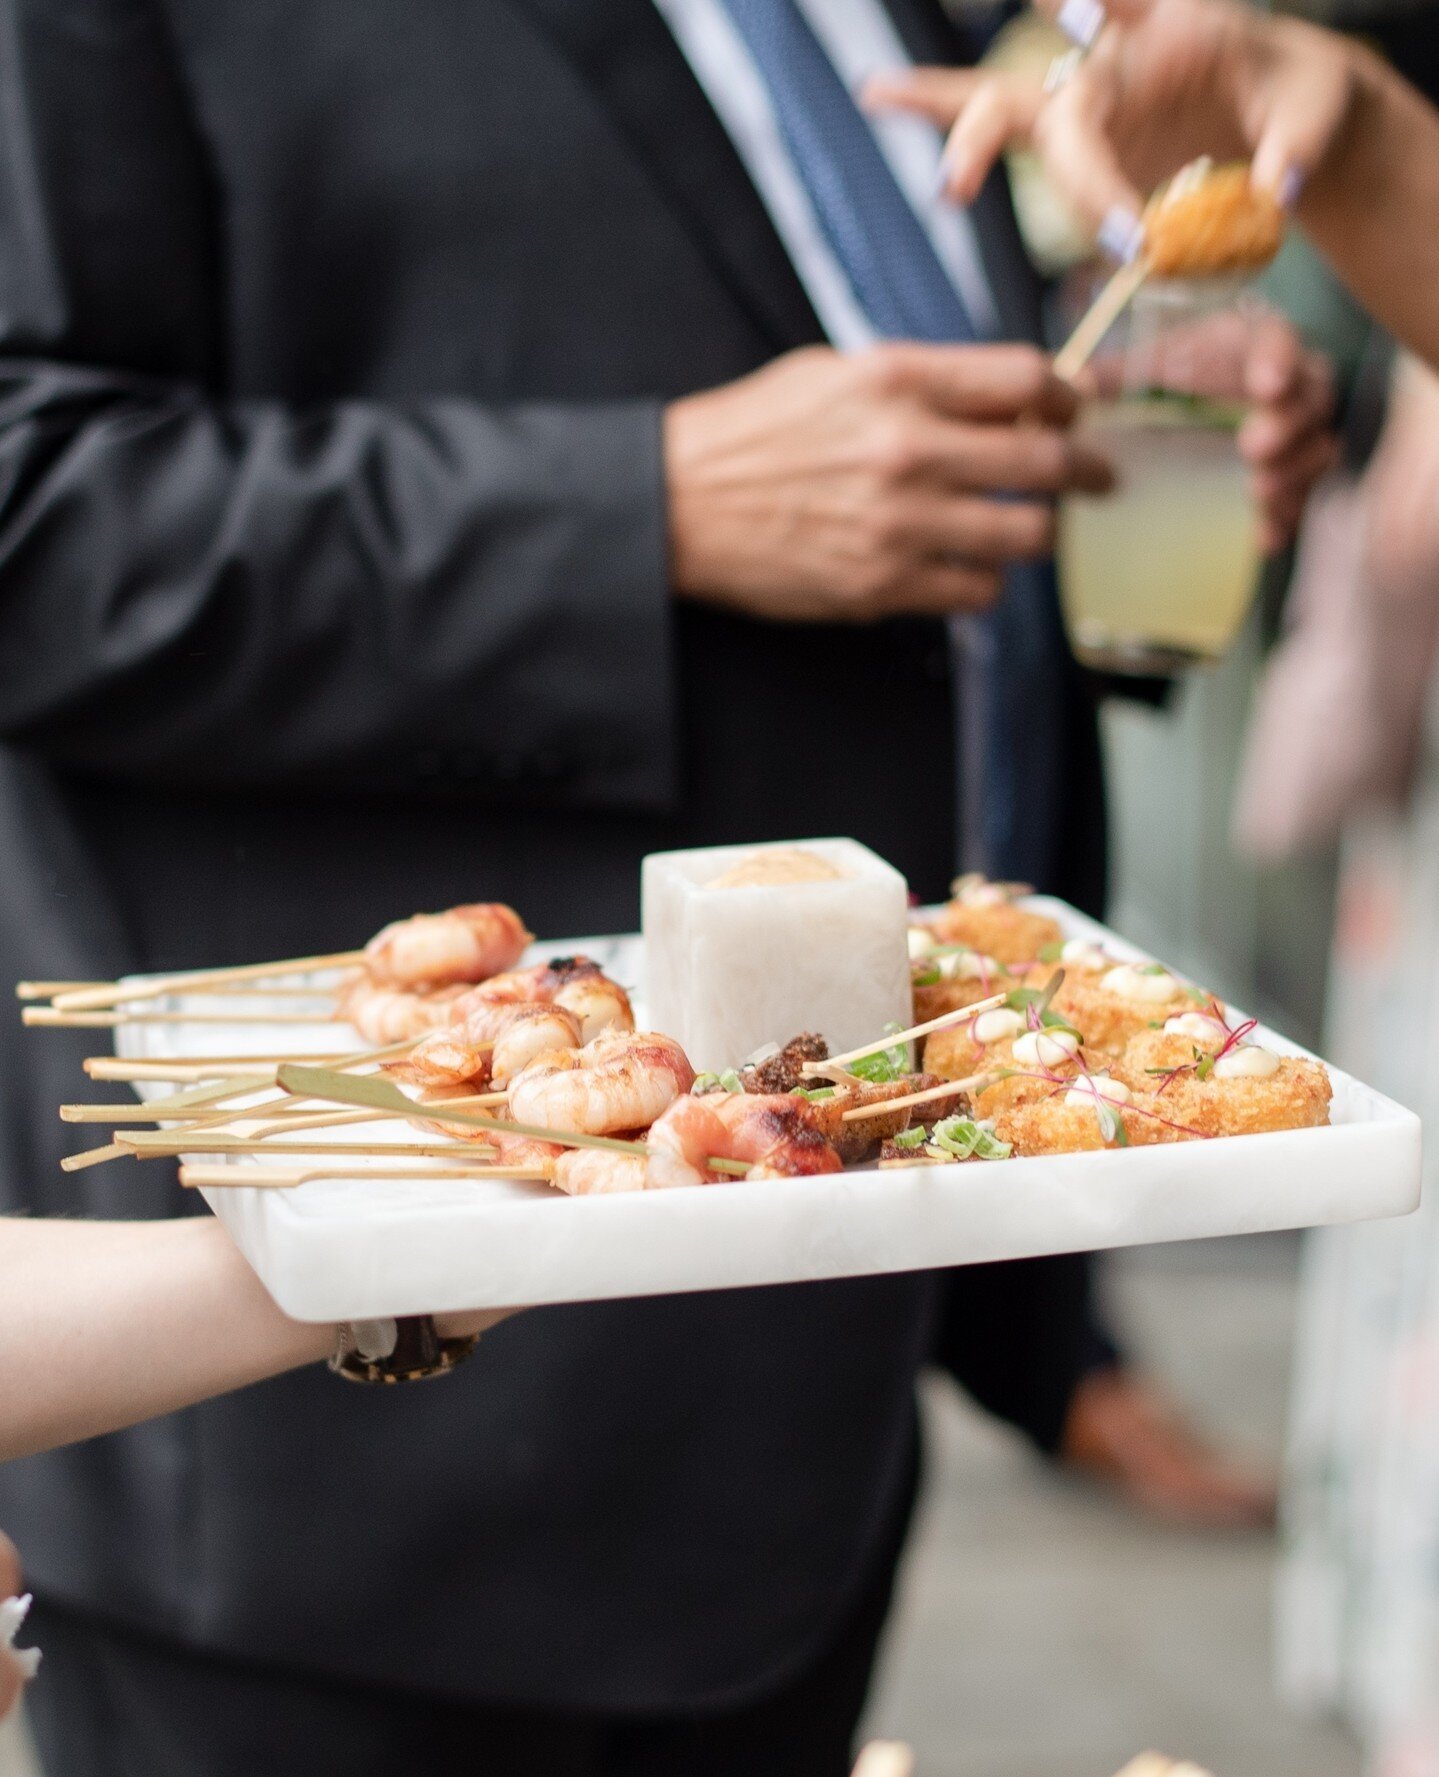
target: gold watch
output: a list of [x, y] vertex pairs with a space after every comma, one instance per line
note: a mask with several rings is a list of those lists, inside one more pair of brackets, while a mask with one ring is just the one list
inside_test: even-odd
[[440, 1335], [433, 1315], [420, 1315], [387, 1320], [343, 1323], [338, 1327], [336, 1348], [329, 1361], [329, 1370], [345, 1379], [359, 1383], [388, 1384], [417, 1381], [448, 1373], [472, 1354], [479, 1342], [479, 1333], [447, 1338]]

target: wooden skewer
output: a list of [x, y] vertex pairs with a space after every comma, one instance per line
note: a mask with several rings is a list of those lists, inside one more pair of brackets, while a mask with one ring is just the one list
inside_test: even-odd
[[[60, 1105], [61, 1123], [166, 1123], [177, 1112], [190, 1112], [223, 1102], [228, 1098], [240, 1098], [275, 1084], [275, 1065], [257, 1069], [255, 1078], [244, 1074], [217, 1080], [213, 1086], [193, 1086], [187, 1091], [132, 1104], [88, 1104]], [[409, 1041], [366, 1050], [328, 1063], [341, 1073], [373, 1061], [383, 1061], [415, 1046]], [[486, 1105], [505, 1104], [506, 1093], [479, 1093], [457, 1086], [445, 1089], [451, 1103], [457, 1098], [478, 1112]], [[214, 1121], [235, 1121], [267, 1114], [265, 1105], [252, 1105], [243, 1111], [227, 1112]], [[293, 1112], [297, 1100], [286, 1093], [277, 1093], [267, 1103]]]
[[78, 1154], [62, 1158], [60, 1162], [61, 1169], [68, 1173], [86, 1169], [113, 1159], [122, 1158], [132, 1154], [133, 1150], [126, 1148], [115, 1141], [104, 1146], [86, 1150]]
[[[227, 1077], [220, 1080], [217, 1087], [204, 1093], [203, 1099], [212, 1103], [242, 1095], [275, 1083], [275, 1064], [263, 1068], [259, 1079]], [[346, 1071], [402, 1054], [412, 1048], [418, 1039], [410, 1039], [372, 1050], [351, 1052], [331, 1062], [332, 1071], [343, 1075]], [[131, 1154], [135, 1151], [114, 1141], [103, 1146], [61, 1160], [62, 1171], [73, 1172]], [[197, 1129], [226, 1121], [225, 1113], [197, 1120], [179, 1127]], [[147, 1108], [153, 1118], [160, 1110], [166, 1101], [152, 1101]], [[194, 1100], [190, 1094], [175, 1095], [188, 1107]], [[211, 1077], [208, 1072], [202, 1072], [201, 1078]]]
[[385, 1173], [368, 1168], [320, 1167], [292, 1170], [272, 1167], [200, 1163], [180, 1166], [179, 1182], [188, 1188], [215, 1187], [247, 1187], [265, 1189], [286, 1189], [317, 1180], [374, 1181], [407, 1183], [413, 1180], [445, 1180], [470, 1181], [494, 1178], [547, 1182], [551, 1176], [549, 1169], [541, 1166], [507, 1166], [490, 1162], [469, 1166], [420, 1166]]
[[18, 981], [15, 988], [16, 997], [21, 1000], [50, 1000], [56, 994], [109, 985], [103, 982], [74, 980]]
[[66, 990], [55, 997], [56, 1010], [81, 1011], [113, 1006], [124, 1002], [225, 987], [234, 984], [304, 974], [320, 970], [353, 966], [364, 961], [364, 951], [355, 950], [291, 959], [287, 961], [242, 965], [222, 969], [173, 972], [140, 978], [128, 983], [115, 982]]
[[[225, 1081], [214, 1087], [196, 1088], [193, 1094], [182, 1093], [166, 1099], [132, 1103], [77, 1103], [60, 1106], [60, 1119], [70, 1123], [118, 1124], [123, 1123], [154, 1123], [174, 1120], [178, 1114], [257, 1089], [257, 1081], [242, 1081], [239, 1085]], [[256, 1120], [263, 1118], [292, 1118], [299, 1114], [294, 1107], [299, 1101], [281, 1094], [259, 1104], [215, 1114], [216, 1122]], [[438, 1101], [481, 1109], [506, 1102], [508, 1094], [501, 1092], [469, 1095]], [[184, 1118], [185, 1122], [212, 1120]], [[372, 1112], [374, 1117], [391, 1113]]]
[[961, 1092], [973, 1092], [1001, 1077], [990, 1072], [924, 1089], [908, 1095], [882, 1100], [845, 1111], [841, 1114], [841, 1121], [848, 1122], [872, 1118], [895, 1110], [937, 1101]]
[[220, 1154], [280, 1153], [329, 1157], [333, 1161], [337, 1155], [379, 1157], [451, 1158], [467, 1150], [482, 1151], [481, 1145], [439, 1141], [347, 1143], [341, 1149], [334, 1141], [281, 1139], [258, 1141], [253, 1138], [218, 1135], [176, 1135], [170, 1132], [136, 1132], [121, 1134], [117, 1144], [120, 1151], [143, 1158], [158, 1157], [166, 1158], [189, 1153]]
[[[93, 1080], [110, 1083], [212, 1081], [234, 1078], [273, 1084], [277, 1067], [284, 1062], [300, 1059], [293, 1051], [282, 1054], [263, 1053], [246, 1056], [230, 1055], [195, 1061], [138, 1060], [111, 1056], [87, 1057], [82, 1064], [84, 1073]], [[351, 1063], [356, 1052], [350, 1051], [305, 1057], [318, 1065], [337, 1067]]]
[[911, 1747], [907, 1743], [874, 1741], [863, 1749], [854, 1768], [853, 1777], [911, 1777], [915, 1767], [914, 1755]]
[[963, 1008], [948, 1012], [905, 1030], [892, 1033], [853, 1050], [828, 1058], [824, 1063], [804, 1063], [802, 1070], [806, 1074], [824, 1068], [836, 1068], [907, 1042], [917, 1037], [967, 1020], [1004, 1005], [1009, 995], [1003, 992]]
[[1058, 378], [1073, 381], [1150, 274], [1148, 259], [1142, 256], [1128, 264], [1121, 266], [1109, 280], [1053, 360], [1053, 369]]
[[60, 1028], [118, 1028], [135, 1024], [228, 1025], [243, 1023], [310, 1026], [347, 1023], [330, 1013], [319, 1011], [313, 1014], [289, 1012], [271, 1012], [248, 1009], [221, 1013], [175, 1012], [69, 1011], [50, 1006], [26, 1006], [22, 1012], [22, 1022], [29, 1027]]

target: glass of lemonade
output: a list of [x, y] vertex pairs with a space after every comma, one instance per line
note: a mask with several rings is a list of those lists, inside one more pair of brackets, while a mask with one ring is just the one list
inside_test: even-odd
[[1259, 571], [1258, 520], [1236, 442], [1247, 340], [1260, 305], [1233, 283], [1154, 282], [1143, 286], [1092, 361], [1099, 392], [1082, 419], [1084, 432], [1114, 463], [1118, 485], [1108, 497], [1071, 497], [1061, 512], [1059, 566], [1062, 603], [1072, 646], [1082, 662], [1109, 672], [1162, 676], [1221, 656], [1238, 636], [1254, 597]]

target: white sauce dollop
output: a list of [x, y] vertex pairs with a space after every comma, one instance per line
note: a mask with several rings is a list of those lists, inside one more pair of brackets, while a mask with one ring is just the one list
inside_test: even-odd
[[922, 960], [930, 955], [937, 947], [936, 940], [925, 928], [918, 926], [909, 926], [907, 934], [908, 955], [912, 961]]
[[980, 1013], [973, 1021], [971, 1029], [973, 1040], [982, 1045], [987, 1045], [1019, 1035], [1025, 1029], [1025, 1020], [1022, 1014], [1012, 1009], [1000, 1008]]
[[987, 882], [978, 882], [965, 885], [958, 896], [963, 905], [984, 908], [994, 907], [1007, 904], [1011, 898], [1008, 892], [1000, 885]]
[[1073, 1059], [1081, 1049], [1080, 1039], [1074, 1033], [1060, 1029], [1046, 1029], [1041, 1031], [1027, 1030], [1015, 1040], [1013, 1051], [1015, 1060], [1025, 1066], [1055, 1067]]
[[1175, 978], [1166, 971], [1150, 972], [1136, 965], [1124, 964], [1111, 969], [1104, 975], [1101, 985], [1107, 992], [1132, 1000], [1150, 1003], [1162, 1003], [1173, 999], [1179, 990]]
[[1128, 1104], [1133, 1099], [1130, 1090], [1123, 1082], [1112, 1078], [1106, 1072], [1089, 1076], [1079, 1081], [1066, 1092], [1064, 1102], [1071, 1105], [1094, 1106], [1099, 1103]]
[[1216, 1061], [1213, 1071], [1215, 1077], [1225, 1079], [1260, 1079], [1272, 1077], [1279, 1069], [1279, 1059], [1273, 1052], [1257, 1045], [1241, 1043]]
[[1227, 1030], [1218, 1019], [1203, 1013], [1190, 1011], [1167, 1018], [1163, 1027], [1165, 1033], [1181, 1035], [1197, 1042], [1212, 1044], [1223, 1039], [1227, 1034]]
[[1000, 972], [997, 964], [973, 950], [964, 950], [938, 958], [938, 966], [943, 979], [980, 980], [991, 978]]
[[1108, 959], [1098, 946], [1084, 939], [1071, 939], [1062, 946], [1060, 960], [1064, 966], [1088, 972], [1101, 972], [1108, 966]]

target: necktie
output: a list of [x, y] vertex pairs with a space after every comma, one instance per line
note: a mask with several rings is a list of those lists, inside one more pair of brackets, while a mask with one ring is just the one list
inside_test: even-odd
[[[722, 0], [769, 91], [782, 137], [826, 238], [877, 334], [937, 343], [974, 341], [977, 333], [952, 282], [863, 116], [795, 0]], [[1046, 564], [1010, 570], [1000, 605], [980, 618], [962, 618], [950, 627], [958, 660], [962, 774], [961, 836], [964, 866], [1045, 883], [1051, 876], [1059, 809], [1062, 711], [1066, 689], [1065, 652], [1052, 568]]]

